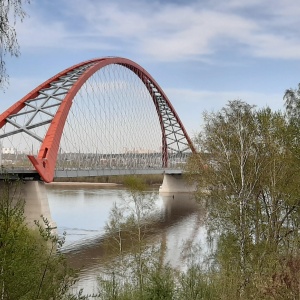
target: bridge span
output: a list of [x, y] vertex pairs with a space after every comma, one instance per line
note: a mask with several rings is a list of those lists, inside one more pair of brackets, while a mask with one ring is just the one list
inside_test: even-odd
[[162, 89], [150, 74], [138, 64], [126, 58], [114, 57], [105, 57], [88, 60], [70, 67], [50, 78], [23, 97], [0, 115], [0, 163], [3, 173], [16, 175], [27, 180], [40, 180], [48, 183], [59, 177], [80, 177], [137, 174], [158, 174], [162, 173], [179, 177], [188, 158], [196, 150], [175, 109]]
[[45, 182], [52, 182], [57, 170], [120, 169], [133, 169], [148, 168], [152, 170], [158, 166], [162, 168], [176, 168], [181, 169], [188, 156], [195, 151], [193, 144], [172, 104], [162, 89], [150, 74], [140, 66], [134, 62], [124, 58], [114, 57], [106, 57], [83, 62], [68, 68], [47, 80], [9, 108], [0, 115], [0, 138], [1, 148], [0, 163], [6, 170], [22, 168], [35, 169]]

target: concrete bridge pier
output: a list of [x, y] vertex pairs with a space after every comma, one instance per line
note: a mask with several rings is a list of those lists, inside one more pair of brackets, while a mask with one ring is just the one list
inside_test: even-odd
[[25, 201], [24, 214], [26, 218], [26, 222], [27, 222], [29, 226], [33, 226], [35, 220], [39, 220], [42, 225], [42, 220], [41, 215], [48, 220], [52, 228], [56, 227], [56, 223], [52, 219], [46, 190], [45, 183], [41, 181], [25, 181], [23, 184], [23, 189], [24, 191], [23, 196]]
[[49, 221], [51, 228], [56, 227], [56, 224], [52, 221], [50, 210], [46, 189], [44, 182], [38, 181], [24, 181], [19, 180], [15, 181], [0, 181], [1, 197], [1, 201], [10, 201], [11, 205], [15, 205], [18, 201], [25, 202], [24, 209], [25, 222], [27, 223], [29, 227], [35, 227], [34, 222], [36, 220], [40, 221], [41, 224], [43, 224], [42, 220], [41, 215]]
[[196, 186], [194, 185], [189, 184], [182, 174], [166, 174], [165, 172], [162, 185], [160, 186], [159, 193], [191, 193], [196, 191]]

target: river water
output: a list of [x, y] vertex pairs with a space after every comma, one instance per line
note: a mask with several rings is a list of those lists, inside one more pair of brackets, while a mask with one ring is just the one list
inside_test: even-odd
[[[122, 195], [127, 191], [122, 187], [80, 186], [60, 186], [52, 185], [47, 187], [47, 193], [52, 219], [56, 222], [58, 232], [61, 236], [65, 231], [66, 235], [66, 241], [63, 250], [66, 254], [68, 261], [72, 267], [81, 269], [79, 282], [76, 288], [83, 288], [85, 293], [90, 293], [97, 292], [97, 278], [104, 256], [103, 244], [105, 237], [104, 227], [109, 218], [110, 211], [114, 203], [122, 203]], [[184, 243], [188, 241], [198, 242], [205, 246], [206, 234], [204, 223], [205, 212], [194, 199], [192, 194], [183, 193], [163, 195], [158, 195], [158, 187], [147, 192], [155, 194], [155, 213], [156, 217], [151, 225], [152, 229], [152, 235], [151, 240], [153, 244], [155, 241], [164, 240], [167, 246], [167, 251], [164, 260], [176, 268], [180, 268], [184, 267], [181, 259], [181, 254]]]

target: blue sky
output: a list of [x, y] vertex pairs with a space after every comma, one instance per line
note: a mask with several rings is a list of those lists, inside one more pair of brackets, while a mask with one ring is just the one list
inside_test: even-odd
[[10, 84], [5, 92], [1, 91], [0, 111], [4, 110], [47, 79], [66, 68], [82, 61], [97, 57], [108, 56], [119, 56], [131, 59], [146, 69], [160, 85], [168, 96], [185, 126], [191, 136], [198, 132], [202, 123], [202, 113], [206, 110], [218, 110], [230, 100], [239, 99], [259, 107], [269, 106], [275, 110], [283, 108], [283, 96], [286, 88], [296, 88], [300, 80], [300, 5], [295, 0], [222, 0], [162, 0], [158, 1], [140, 0], [31, 0], [31, 4], [23, 6], [29, 15], [22, 24], [16, 24], [21, 53], [19, 58], [7, 58], [7, 67], [10, 78]]

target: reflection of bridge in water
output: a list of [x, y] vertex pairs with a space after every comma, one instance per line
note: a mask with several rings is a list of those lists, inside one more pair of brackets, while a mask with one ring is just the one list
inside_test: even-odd
[[[97, 287], [96, 279], [99, 275], [104, 265], [116, 259], [116, 251], [113, 255], [111, 249], [108, 253], [107, 245], [111, 239], [110, 235], [105, 234], [104, 229], [105, 223], [108, 221], [110, 209], [115, 201], [120, 205], [124, 204], [119, 195], [125, 196], [126, 192], [123, 187], [115, 186], [105, 188], [89, 184], [75, 185], [60, 183], [61, 184], [47, 185], [48, 196], [52, 213], [59, 226], [59, 232], [67, 231], [67, 242], [64, 251], [70, 264], [74, 267], [81, 269], [79, 287], [85, 289], [85, 293], [93, 293], [92, 286]], [[161, 259], [165, 261], [170, 261], [174, 267], [183, 266], [180, 262], [181, 257], [182, 243], [188, 240], [192, 240], [195, 244], [198, 241], [205, 243], [205, 235], [204, 224], [205, 210], [194, 201], [192, 193], [180, 193], [178, 194], [160, 194], [156, 204], [156, 209], [153, 210], [153, 217], [149, 223], [147, 223], [146, 240], [150, 245], [160, 245], [165, 249], [162, 254]], [[122, 242], [127, 245], [126, 251], [130, 251], [131, 239]]]
[[[159, 173], [180, 174], [187, 158], [195, 149], [178, 115], [166, 95], [149, 73], [136, 63], [125, 58], [109, 57], [87, 61], [71, 67], [57, 74], [36, 88], [0, 115], [0, 164], [4, 172], [30, 180], [40, 180], [51, 183], [55, 177], [72, 177], [133, 174], [155, 174]], [[35, 184], [35, 194], [43, 193], [41, 184]], [[173, 187], [178, 185], [178, 177]]]
[[[196, 237], [200, 229], [204, 226], [205, 210], [201, 210], [199, 205], [194, 199], [193, 195], [186, 193], [180, 193], [182, 194], [159, 195], [163, 202], [163, 205], [160, 210], [160, 213], [155, 213], [156, 215], [147, 226], [147, 231], [144, 236], [150, 244], [165, 243], [169, 249], [169, 251], [175, 252], [170, 255], [174, 259], [178, 258], [182, 249], [178, 248], [169, 247], [170, 240], [179, 239], [174, 243], [181, 244], [189, 239], [195, 242]], [[103, 235], [89, 239], [85, 241], [80, 241], [67, 247], [64, 251], [72, 267], [82, 269], [82, 273], [95, 273], [94, 276], [97, 277], [97, 271], [95, 269], [108, 260], [114, 259], [111, 251], [107, 252], [107, 244], [112, 237], [104, 233]], [[184, 232], [179, 233], [179, 227], [184, 224]], [[173, 233], [171, 237], [168, 232], [176, 230], [177, 234]], [[128, 244], [128, 251], [130, 248], [130, 241]]]

